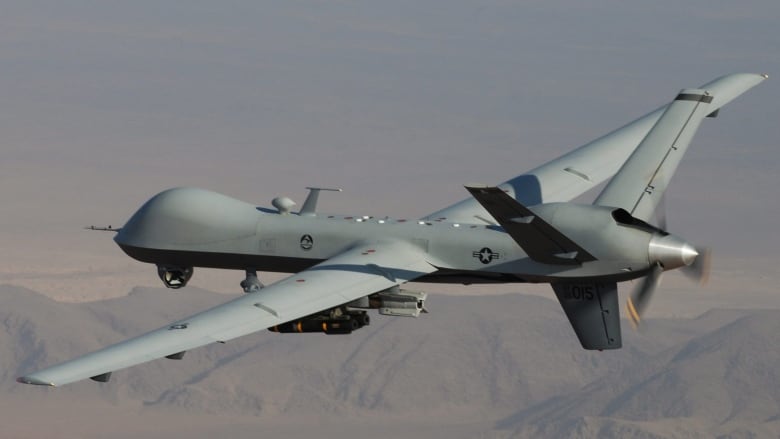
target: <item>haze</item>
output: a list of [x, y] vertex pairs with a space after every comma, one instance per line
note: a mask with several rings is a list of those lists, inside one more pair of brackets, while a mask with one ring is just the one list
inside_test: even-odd
[[[197, 185], [265, 206], [282, 193], [301, 202], [309, 185], [344, 187], [344, 193], [322, 195], [321, 208], [326, 211], [414, 218], [466, 197], [463, 183], [498, 183], [593, 139], [669, 101], [680, 88], [693, 87], [730, 72], [770, 73], [770, 79], [725, 108], [718, 118], [705, 121], [666, 196], [670, 230], [696, 244], [712, 246], [715, 256], [710, 285], [696, 288], [675, 275], [666, 276], [650, 316], [696, 316], [712, 308], [780, 308], [776, 292], [778, 191], [780, 96], [780, 4], [773, 0], [622, 3], [618, 2], [407, 1], [141, 2], [3, 2], [0, 17], [0, 197], [3, 207], [0, 231], [0, 283], [26, 287], [61, 301], [78, 302], [124, 296], [135, 286], [158, 286], [154, 268], [130, 260], [112, 243], [110, 235], [80, 230], [88, 224], [121, 226], [141, 203], [164, 188]], [[242, 274], [196, 269], [193, 286], [237, 295]], [[529, 292], [552, 297], [546, 289], [517, 285], [485, 290], [435, 287], [440, 294], [471, 294], [483, 292]]]

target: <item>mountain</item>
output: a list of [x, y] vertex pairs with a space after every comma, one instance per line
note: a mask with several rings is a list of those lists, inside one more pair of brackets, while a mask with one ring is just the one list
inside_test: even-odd
[[668, 349], [647, 361], [602, 377], [571, 394], [560, 396], [519, 412], [499, 423], [504, 428], [513, 428], [515, 437], [538, 435], [554, 437], [665, 437], [776, 437], [780, 431], [780, 375], [777, 366], [780, 362], [780, 311], [752, 311], [723, 326]]
[[780, 311], [715, 310], [694, 319], [650, 320], [640, 333], [625, 329], [623, 350], [593, 353], [581, 349], [556, 301], [523, 294], [484, 296], [431, 296], [428, 305], [431, 312], [416, 319], [373, 316], [372, 324], [350, 335], [259, 333], [188, 352], [182, 360], [159, 360], [115, 373], [110, 383], [81, 382], [55, 389], [16, 384], [16, 376], [139, 334], [229, 299], [225, 296], [190, 287], [177, 291], [138, 287], [125, 297], [89, 303], [59, 303], [29, 290], [3, 284], [0, 288], [0, 411], [9, 417], [0, 424], [1, 437], [37, 437], [46, 433], [76, 437], [118, 436], [117, 425], [126, 437], [209, 437], [224, 431], [236, 437], [255, 437], [257, 426], [282, 435], [302, 436], [314, 430], [324, 437], [371, 431], [371, 436], [484, 437], [710, 437], [717, 434], [756, 437], [780, 433], [780, 379], [777, 371]]

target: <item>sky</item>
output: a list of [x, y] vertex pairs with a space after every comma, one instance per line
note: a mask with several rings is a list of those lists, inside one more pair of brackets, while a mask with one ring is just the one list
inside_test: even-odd
[[[322, 211], [417, 218], [466, 197], [463, 183], [496, 184], [579, 146], [668, 102], [681, 88], [694, 87], [731, 72], [770, 73], [770, 79], [724, 108], [718, 118], [704, 122], [666, 195], [670, 231], [715, 251], [715, 284], [736, 272], [744, 279], [771, 285], [780, 238], [775, 229], [778, 207], [780, 36], [780, 4], [773, 0], [671, 2], [471, 1], [159, 1], [111, 2], [46, 1], [0, 2], [0, 201], [4, 207], [0, 225], [0, 282], [24, 285], [66, 301], [123, 295], [134, 285], [158, 285], [154, 268], [128, 259], [113, 243], [110, 235], [80, 230], [85, 225], [120, 225], [149, 197], [169, 187], [196, 185], [264, 206], [280, 194], [302, 201], [306, 186], [342, 187], [345, 192], [321, 196]], [[209, 273], [192, 278], [196, 284], [224, 292], [237, 292], [241, 273]]]

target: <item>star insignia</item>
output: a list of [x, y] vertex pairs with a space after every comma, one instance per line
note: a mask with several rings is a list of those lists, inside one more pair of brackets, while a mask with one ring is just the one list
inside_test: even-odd
[[486, 247], [478, 251], [474, 251], [471, 256], [478, 258], [482, 264], [488, 264], [493, 261], [500, 258], [500, 254], [496, 252], [493, 252], [490, 248]]

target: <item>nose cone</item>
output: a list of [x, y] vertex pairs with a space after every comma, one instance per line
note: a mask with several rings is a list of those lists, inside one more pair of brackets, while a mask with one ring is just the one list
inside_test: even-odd
[[699, 255], [699, 252], [691, 245], [686, 243], [680, 250], [681, 254], [681, 258], [683, 262], [686, 266], [690, 266], [696, 259]]
[[182, 248], [208, 245], [237, 239], [255, 234], [259, 213], [253, 205], [210, 191], [193, 188], [175, 188], [160, 193], [149, 200], [135, 213], [117, 235], [115, 241], [121, 246], [152, 248]]
[[659, 263], [663, 266], [665, 270], [668, 270], [690, 265], [695, 261], [699, 254], [697, 250], [691, 245], [679, 238], [673, 235], [668, 235], [664, 236], [656, 235], [650, 240], [649, 247], [649, 259], [651, 263]]

